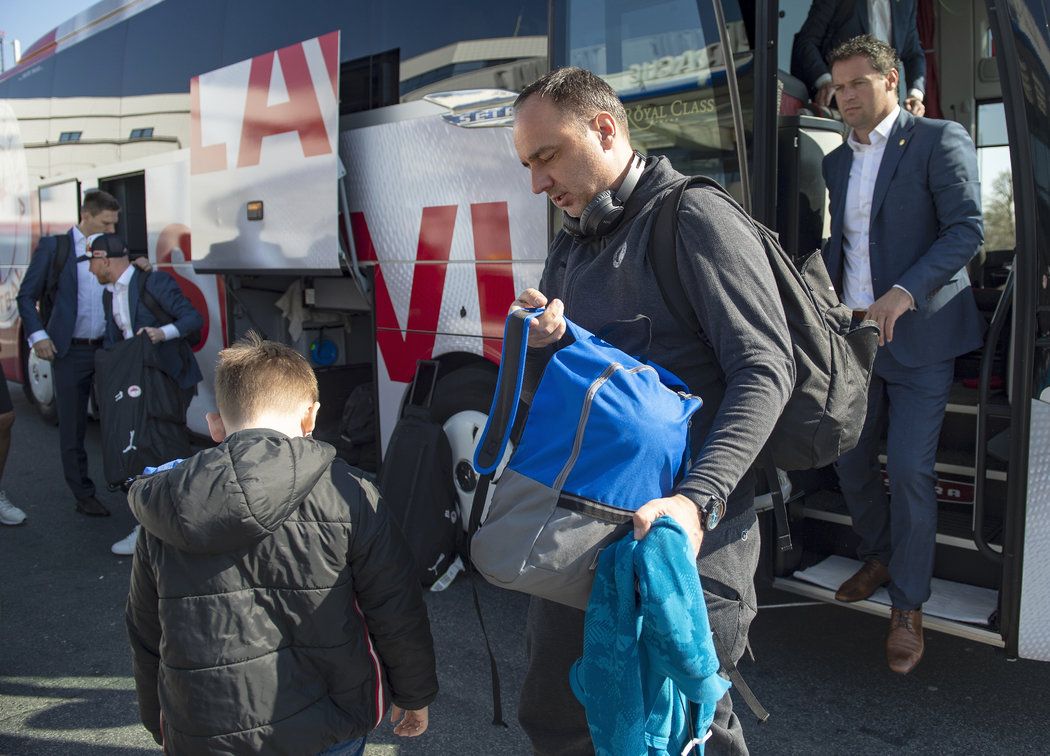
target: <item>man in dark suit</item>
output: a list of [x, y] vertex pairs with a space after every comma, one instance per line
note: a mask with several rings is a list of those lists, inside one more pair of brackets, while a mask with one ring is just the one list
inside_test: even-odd
[[[112, 296], [106, 297], [104, 346], [109, 347], [122, 340], [144, 333], [157, 346], [161, 368], [183, 391], [183, 412], [187, 408], [202, 374], [191, 350], [178, 342], [204, 326], [202, 317], [182, 292], [173, 278], [164, 272], [143, 272], [130, 263], [127, 248], [122, 239], [114, 234], [100, 234], [89, 238], [90, 271]], [[110, 550], [115, 554], [124, 556], [133, 555], [139, 529], [137, 525], [128, 536], [114, 544]], [[152, 296], [152, 303], [145, 300]]]
[[916, 0], [814, 0], [807, 17], [794, 39], [791, 61], [791, 73], [806, 84], [815, 102], [822, 107], [829, 107], [833, 96], [829, 54], [842, 43], [859, 35], [870, 34], [893, 47], [904, 64], [908, 91], [905, 102], [905, 108], [915, 116], [923, 116], [926, 66], [925, 53], [920, 44], [916, 24]]
[[[102, 288], [88, 270], [85, 239], [92, 234], [115, 231], [121, 206], [113, 196], [101, 191], [85, 193], [82, 205], [80, 223], [67, 232], [68, 245], [57, 236], [47, 236], [40, 239], [17, 295], [18, 309], [29, 344], [39, 358], [53, 362], [53, 376], [59, 424], [61, 456], [65, 480], [75, 496], [77, 512], [91, 516], [109, 516], [109, 511], [95, 497], [95, 486], [88, 474], [86, 452], [84, 446], [88, 404], [94, 373], [94, 350], [101, 346], [105, 322], [102, 310]], [[47, 295], [48, 277], [60, 248], [67, 249], [66, 261], [59, 272], [51, 310], [47, 323], [43, 323], [36, 305]]]
[[[112, 295], [109, 308], [105, 308], [105, 329], [102, 346], [109, 347], [124, 339], [144, 332], [154, 344], [158, 344], [161, 367], [185, 393], [187, 399], [192, 396], [197, 383], [203, 378], [192, 352], [180, 348], [177, 340], [203, 328], [203, 319], [171, 276], [161, 271], [143, 272], [131, 264], [128, 249], [121, 238], [114, 234], [99, 234], [90, 240], [90, 271]], [[155, 313], [140, 294], [142, 276], [146, 276], [145, 289], [161, 312]], [[169, 323], [159, 320], [158, 315], [167, 315]]]
[[[865, 565], [838, 589], [837, 600], [861, 601], [886, 582], [892, 602], [891, 625], [885, 648], [890, 669], [906, 674], [920, 661], [923, 650], [921, 605], [929, 598], [936, 536], [935, 458], [940, 430], [954, 374], [954, 357], [981, 346], [984, 323], [977, 309], [965, 267], [984, 239], [975, 148], [965, 129], [955, 122], [915, 118], [897, 105], [898, 60], [892, 48], [867, 34], [846, 42], [830, 54], [835, 94], [845, 121], [852, 129], [846, 142], [823, 159], [823, 174], [830, 192], [831, 234], [823, 254], [844, 303], [854, 308], [855, 319], [875, 320], [883, 331], [871, 379], [867, 416], [858, 446], [840, 458], [835, 468], [861, 544], [858, 552]], [[891, 496], [888, 502], [877, 455], [882, 416], [887, 418], [887, 468]]]

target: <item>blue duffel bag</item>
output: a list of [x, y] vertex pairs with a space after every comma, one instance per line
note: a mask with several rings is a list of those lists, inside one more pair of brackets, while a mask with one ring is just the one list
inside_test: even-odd
[[526, 359], [549, 358], [533, 393], [525, 423], [507, 466], [496, 482], [490, 507], [484, 514], [477, 500], [472, 508], [470, 556], [475, 567], [491, 583], [582, 609], [586, 609], [599, 552], [629, 529], [632, 513], [651, 500], [669, 495], [690, 466], [689, 429], [691, 416], [701, 405], [701, 399], [686, 392], [683, 382], [657, 365], [636, 359], [566, 319], [567, 330], [556, 351], [527, 349], [529, 322], [543, 310], [516, 310], [507, 319], [498, 384], [487, 423], [476, 450], [474, 464], [479, 473], [491, 477], [503, 459], [515, 427], [526, 374]]

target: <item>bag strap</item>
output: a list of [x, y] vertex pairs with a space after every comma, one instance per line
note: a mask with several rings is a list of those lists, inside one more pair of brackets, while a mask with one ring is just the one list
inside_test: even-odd
[[[707, 343], [697, 317], [690, 304], [679, 274], [676, 252], [678, 213], [684, 192], [692, 186], [705, 186], [719, 193], [753, 225], [767, 251], [772, 233], [761, 224], [755, 222], [719, 183], [705, 176], [692, 176], [682, 181], [666, 195], [660, 207], [650, 237], [647, 254], [665, 304], [681, 325]], [[778, 476], [770, 455], [764, 451], [760, 455], [758, 465], [766, 478], [774, 505], [778, 547], [783, 551], [791, 550], [791, 539], [786, 504], [780, 488]]]
[[677, 219], [682, 197], [685, 191], [698, 177], [691, 177], [681, 182], [665, 196], [658, 211], [650, 237], [647, 252], [648, 259], [653, 270], [663, 301], [677, 321], [689, 332], [693, 333], [706, 340], [697, 317], [690, 304], [679, 275], [676, 253], [676, 244], [678, 225]]
[[56, 235], [56, 246], [54, 255], [52, 259], [51, 275], [49, 281], [57, 284], [57, 280], [69, 257], [72, 245], [68, 233], [64, 234]]
[[503, 458], [517, 414], [524, 376], [528, 344], [529, 322], [544, 311], [540, 309], [518, 309], [507, 316], [497, 386], [490, 409], [486, 425], [476, 449], [473, 462], [478, 473], [491, 475]]
[[147, 281], [151, 273], [147, 271], [140, 271], [139, 282], [139, 298], [147, 307], [162, 326], [173, 323], [174, 319], [165, 311], [159, 302], [146, 287]]

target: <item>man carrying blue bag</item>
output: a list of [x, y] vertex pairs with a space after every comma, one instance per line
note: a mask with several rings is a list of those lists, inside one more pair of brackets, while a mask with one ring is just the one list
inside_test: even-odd
[[[691, 419], [693, 464], [671, 495], [650, 500], [633, 515], [635, 538], [642, 540], [659, 517], [668, 516], [680, 526], [692, 545], [722, 671], [732, 675], [746, 645], [748, 628], [756, 610], [753, 578], [759, 555], [751, 466], [777, 421], [794, 385], [795, 371], [788, 329], [764, 248], [749, 220], [717, 193], [701, 186], [685, 192], [678, 217], [677, 260], [682, 281], [703, 333], [689, 332], [667, 308], [646, 254], [654, 214], [663, 199], [683, 178], [664, 158], [636, 156], [630, 145], [626, 112], [615, 93], [602, 79], [582, 69], [566, 68], [549, 73], [522, 91], [516, 103], [515, 146], [522, 163], [531, 173], [534, 193], [544, 192], [564, 213], [564, 228], [552, 242], [539, 288], [522, 291], [516, 305], [546, 310], [530, 321], [529, 346], [535, 349], [555, 346], [566, 332], [565, 316], [595, 334], [611, 323], [646, 316], [651, 324], [650, 358], [678, 376], [705, 404]], [[517, 714], [536, 754], [590, 754], [594, 751], [584, 710], [569, 687], [570, 667], [583, 652], [583, 611], [535, 597], [531, 600], [527, 625], [528, 667]], [[706, 753], [748, 753], [740, 724], [727, 693], [717, 705]]]

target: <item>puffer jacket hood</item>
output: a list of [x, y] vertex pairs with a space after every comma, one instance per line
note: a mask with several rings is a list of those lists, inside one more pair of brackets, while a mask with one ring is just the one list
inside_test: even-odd
[[216, 447], [201, 452], [169, 471], [142, 479], [132, 486], [129, 496], [131, 510], [142, 526], [160, 540], [183, 551], [198, 554], [221, 554], [258, 542], [270, 536], [301, 504], [330, 466], [335, 455], [333, 447], [305, 438], [293, 438], [269, 429], [249, 429], [234, 433]]

